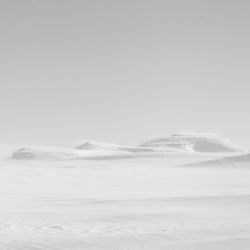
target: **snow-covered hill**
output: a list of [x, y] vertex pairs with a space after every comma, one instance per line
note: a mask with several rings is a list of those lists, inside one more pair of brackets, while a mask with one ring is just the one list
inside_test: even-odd
[[155, 139], [144, 143], [139, 146], [144, 147], [157, 148], [162, 150], [172, 148], [184, 151], [190, 152], [213, 153], [224, 153], [243, 152], [247, 150], [242, 147], [235, 144], [229, 140], [214, 134], [173, 134], [171, 137]]

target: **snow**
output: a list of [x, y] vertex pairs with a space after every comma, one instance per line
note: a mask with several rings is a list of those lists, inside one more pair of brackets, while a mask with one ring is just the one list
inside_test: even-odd
[[115, 145], [94, 141], [82, 141], [74, 148], [65, 148], [43, 147], [24, 147], [17, 150], [11, 155], [11, 159], [20, 160], [39, 160], [48, 161], [55, 160], [53, 161], [75, 160], [92, 159], [115, 158], [138, 157], [143, 156], [143, 153], [157, 152], [157, 150], [145, 148], [135, 147], [128, 147]]
[[170, 137], [155, 139], [136, 147], [130, 146], [123, 146], [90, 140], [82, 140], [78, 142], [74, 148], [64, 148], [42, 147], [27, 147], [16, 150], [11, 157], [12, 159], [21, 160], [61, 160], [104, 159], [134, 158], [161, 157], [170, 157], [174, 156], [181, 157], [186, 154], [218, 154], [246, 152], [246, 149], [233, 143], [225, 138], [222, 138], [216, 135], [206, 134], [175, 134]]
[[12, 159], [21, 160], [70, 160], [77, 159], [83, 157], [83, 155], [75, 150], [70, 149], [47, 147], [25, 147], [19, 149], [15, 151], [11, 157]]
[[[80, 250], [125, 250], [129, 249], [140, 250], [197, 250], [201, 249], [208, 250], [216, 249], [225, 250], [235, 249], [244, 250], [250, 249], [250, 219], [249, 215], [250, 205], [250, 154], [242, 151], [208, 152], [167, 151], [146, 147], [147, 152], [125, 151], [129, 149], [135, 149], [139, 147], [127, 147], [96, 142], [82, 141], [75, 148], [27, 147], [19, 150], [0, 147], [0, 181], [1, 185], [0, 192], [1, 201], [0, 206], [0, 250], [62, 250], [67, 249]], [[213, 161], [213, 166], [198, 164]], [[244, 160], [244, 167], [228, 167], [232, 165], [239, 166]], [[227, 161], [227, 165], [219, 164], [221, 160]], [[187, 136], [179, 135], [174, 137], [188, 138]]]
[[145, 147], [150, 147], [163, 149], [166, 148], [176, 148], [185, 151], [201, 152], [212, 153], [238, 152], [243, 152], [247, 150], [242, 147], [237, 145], [229, 140], [214, 134], [173, 134], [171, 137], [155, 139], [144, 143], [140, 146]]
[[94, 160], [101, 159], [112, 159], [123, 158], [144, 157], [148, 157], [151, 153], [156, 157], [164, 156], [158, 150], [136, 147], [117, 147], [112, 148], [102, 147], [94, 145], [85, 144], [80, 146], [74, 149], [68, 148], [39, 147], [27, 147], [21, 148], [17, 150], [12, 154], [10, 158], [16, 160], [33, 160], [54, 161], [77, 160], [90, 159]]
[[138, 153], [143, 152], [152, 152], [156, 151], [155, 149], [138, 147], [127, 146], [123, 146], [112, 144], [105, 143], [97, 141], [91, 140], [84, 140], [78, 142], [75, 148], [77, 149], [86, 150], [104, 151], [104, 150], [108, 151], [119, 152], [117, 151], [124, 152]]
[[213, 166], [221, 166], [219, 165], [228, 166], [246, 166], [250, 165], [250, 153], [246, 153], [248, 154], [244, 154], [233, 156], [229, 156], [220, 158], [207, 161], [201, 162], [192, 165], [196, 165], [200, 166], [204, 165], [204, 166], [208, 165]]

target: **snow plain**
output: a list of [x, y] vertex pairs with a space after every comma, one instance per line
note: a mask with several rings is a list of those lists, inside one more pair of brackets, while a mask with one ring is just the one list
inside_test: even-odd
[[[155, 153], [153, 148], [144, 152], [133, 150], [130, 156], [131, 148], [122, 148], [123, 154], [113, 145], [110, 150], [106, 150], [98, 144], [98, 149], [91, 144], [91, 148], [73, 149], [29, 148], [19, 150], [1, 147], [0, 180], [1, 185], [0, 192], [1, 201], [0, 206], [0, 250], [112, 250], [168, 250], [213, 250], [250, 249], [250, 160], [247, 152], [241, 151], [217, 153], [186, 152], [178, 150], [173, 152], [169, 149], [164, 151], [157, 149]], [[70, 151], [76, 158], [67, 157]], [[109, 157], [104, 157], [106, 152]], [[213, 163], [203, 164], [208, 161]]]

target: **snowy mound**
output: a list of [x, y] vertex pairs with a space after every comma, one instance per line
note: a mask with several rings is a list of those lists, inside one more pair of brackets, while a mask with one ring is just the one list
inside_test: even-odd
[[175, 134], [171, 136], [172, 137], [155, 139], [142, 144], [141, 147], [147, 147], [163, 149], [166, 148], [173, 148], [189, 152], [212, 153], [242, 152], [247, 151], [242, 147], [237, 145], [226, 139], [214, 134]]
[[91, 140], [81, 140], [83, 141], [78, 141], [76, 144], [76, 149], [87, 150], [117, 150], [121, 147], [119, 145], [111, 144], [97, 141]]
[[23, 148], [19, 149], [13, 153], [11, 158], [13, 159], [20, 160], [71, 160], [83, 158], [83, 155], [75, 150], [65, 148], [61, 148], [41, 147], [26, 147], [28, 148]]

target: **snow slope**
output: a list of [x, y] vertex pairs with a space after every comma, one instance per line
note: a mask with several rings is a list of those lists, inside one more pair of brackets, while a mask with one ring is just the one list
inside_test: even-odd
[[242, 165], [246, 166], [250, 166], [250, 153], [246, 153], [248, 154], [244, 154], [233, 156], [229, 156], [215, 159], [202, 162], [195, 163], [192, 165], [201, 166], [238, 166], [242, 166]]
[[[164, 250], [168, 249], [175, 250], [250, 250], [250, 167], [220, 167], [226, 162], [227, 166], [249, 165], [250, 153], [228, 141], [217, 136], [203, 135], [174, 135], [167, 139], [154, 140], [140, 147], [127, 147], [91, 141], [83, 141], [75, 148], [31, 147], [20, 148], [12, 154], [11, 160], [6, 160], [11, 148], [0, 147], [0, 250], [84, 250]], [[189, 167], [204, 161], [212, 163], [214, 167]]]
[[[135, 158], [100, 161], [7, 161], [0, 161], [0, 198], [0, 250], [101, 250], [164, 250], [168, 249], [175, 250], [248, 250], [250, 246], [250, 168], [194, 168], [180, 165], [190, 162], [190, 158], [167, 157], [163, 158]], [[199, 154], [190, 154], [196, 162], [200, 161]]]

